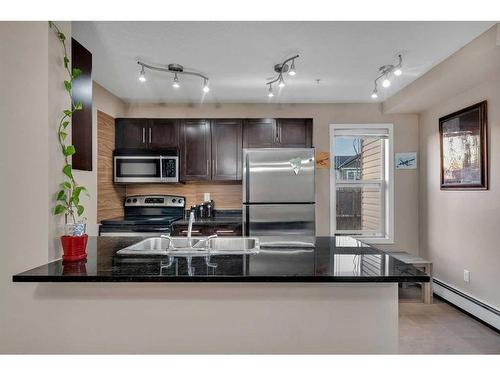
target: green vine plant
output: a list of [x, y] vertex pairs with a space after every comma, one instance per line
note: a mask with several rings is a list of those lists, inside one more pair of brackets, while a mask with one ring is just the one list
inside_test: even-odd
[[53, 211], [54, 215], [66, 214], [66, 221], [69, 215], [72, 219], [73, 223], [77, 224], [84, 212], [84, 206], [80, 204], [80, 196], [82, 192], [89, 196], [87, 189], [76, 182], [73, 173], [71, 157], [76, 151], [74, 145], [70, 144], [67, 139], [73, 113], [82, 110], [83, 106], [81, 102], [73, 104], [72, 85], [74, 80], [80, 76], [81, 70], [74, 67], [70, 70], [70, 61], [67, 54], [66, 38], [54, 22], [49, 21], [49, 28], [53, 30], [61, 44], [63, 52], [63, 64], [68, 76], [64, 83], [64, 87], [70, 98], [71, 108], [63, 110], [59, 122], [57, 132], [58, 142], [65, 161], [62, 171], [64, 175], [64, 180], [61, 184], [56, 195], [56, 204]]

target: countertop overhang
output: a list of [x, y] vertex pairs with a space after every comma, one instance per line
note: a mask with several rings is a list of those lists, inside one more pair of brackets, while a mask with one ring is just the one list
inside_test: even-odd
[[250, 282], [295, 283], [315, 283], [426, 282], [430, 280], [429, 276], [417, 269], [394, 258], [388, 253], [350, 237], [339, 236], [335, 237], [317, 237], [315, 249], [263, 249], [256, 255], [236, 255], [210, 256], [210, 263], [218, 266], [210, 267], [204, 257], [193, 258], [194, 275], [188, 276], [186, 260], [181, 257], [175, 257], [174, 263], [167, 267], [166, 257], [123, 258], [115, 254], [119, 250], [143, 239], [135, 237], [90, 237], [87, 248], [88, 256], [87, 261], [64, 263], [60, 259], [12, 276], [14, 282], [178, 282], [184, 283], [197, 282], [229, 282], [246, 283]]

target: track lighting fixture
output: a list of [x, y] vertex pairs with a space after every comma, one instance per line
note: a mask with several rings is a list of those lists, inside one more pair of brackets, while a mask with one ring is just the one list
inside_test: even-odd
[[184, 70], [184, 66], [177, 64], [169, 64], [165, 67], [166, 66], [156, 66], [150, 65], [140, 61], [136, 62], [141, 66], [141, 70], [139, 75], [139, 79], [142, 83], [146, 81], [145, 73], [145, 69], [149, 69], [173, 74], [174, 76], [173, 80], [172, 87], [176, 89], [180, 87], [179, 75], [186, 75], [195, 76], [203, 79], [202, 91], [207, 94], [210, 90], [209, 85], [209, 78], [202, 74], [197, 72]]
[[392, 73], [395, 76], [400, 76], [402, 73], [402, 64], [403, 62], [401, 53], [398, 56], [399, 61], [397, 65], [385, 65], [379, 68], [380, 75], [375, 79], [374, 84], [374, 89], [371, 96], [374, 100], [378, 98], [378, 83], [382, 78], [382, 87], [387, 88], [391, 86], [391, 82], [390, 77]]
[[[286, 86], [283, 74], [288, 72], [288, 75], [292, 76], [296, 75], [295, 66], [295, 59], [299, 58], [299, 54], [294, 56], [286, 59], [281, 63], [274, 66], [274, 71], [279, 75], [266, 83], [266, 85], [269, 85], [268, 96], [273, 97], [274, 95], [272, 91], [272, 84], [278, 82], [278, 88], [282, 88]], [[291, 66], [287, 64], [291, 62]]]
[[172, 87], [177, 88], [181, 87], [180, 86], [178, 78], [177, 73], [175, 73], [172, 85]]
[[140, 82], [145, 82], [146, 80], [144, 67], [143, 66], [139, 75], [139, 78], [138, 78]]

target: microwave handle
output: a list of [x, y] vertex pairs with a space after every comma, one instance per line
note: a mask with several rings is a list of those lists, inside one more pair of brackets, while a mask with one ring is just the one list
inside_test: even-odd
[[162, 156], [158, 157], [160, 158], [160, 181], [163, 181], [163, 158]]

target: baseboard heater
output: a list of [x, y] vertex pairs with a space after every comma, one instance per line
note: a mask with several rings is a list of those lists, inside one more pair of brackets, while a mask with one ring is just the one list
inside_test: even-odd
[[433, 293], [473, 316], [489, 325], [497, 330], [500, 330], [500, 312], [499, 310], [476, 299], [445, 283], [438, 279], [433, 278]]

